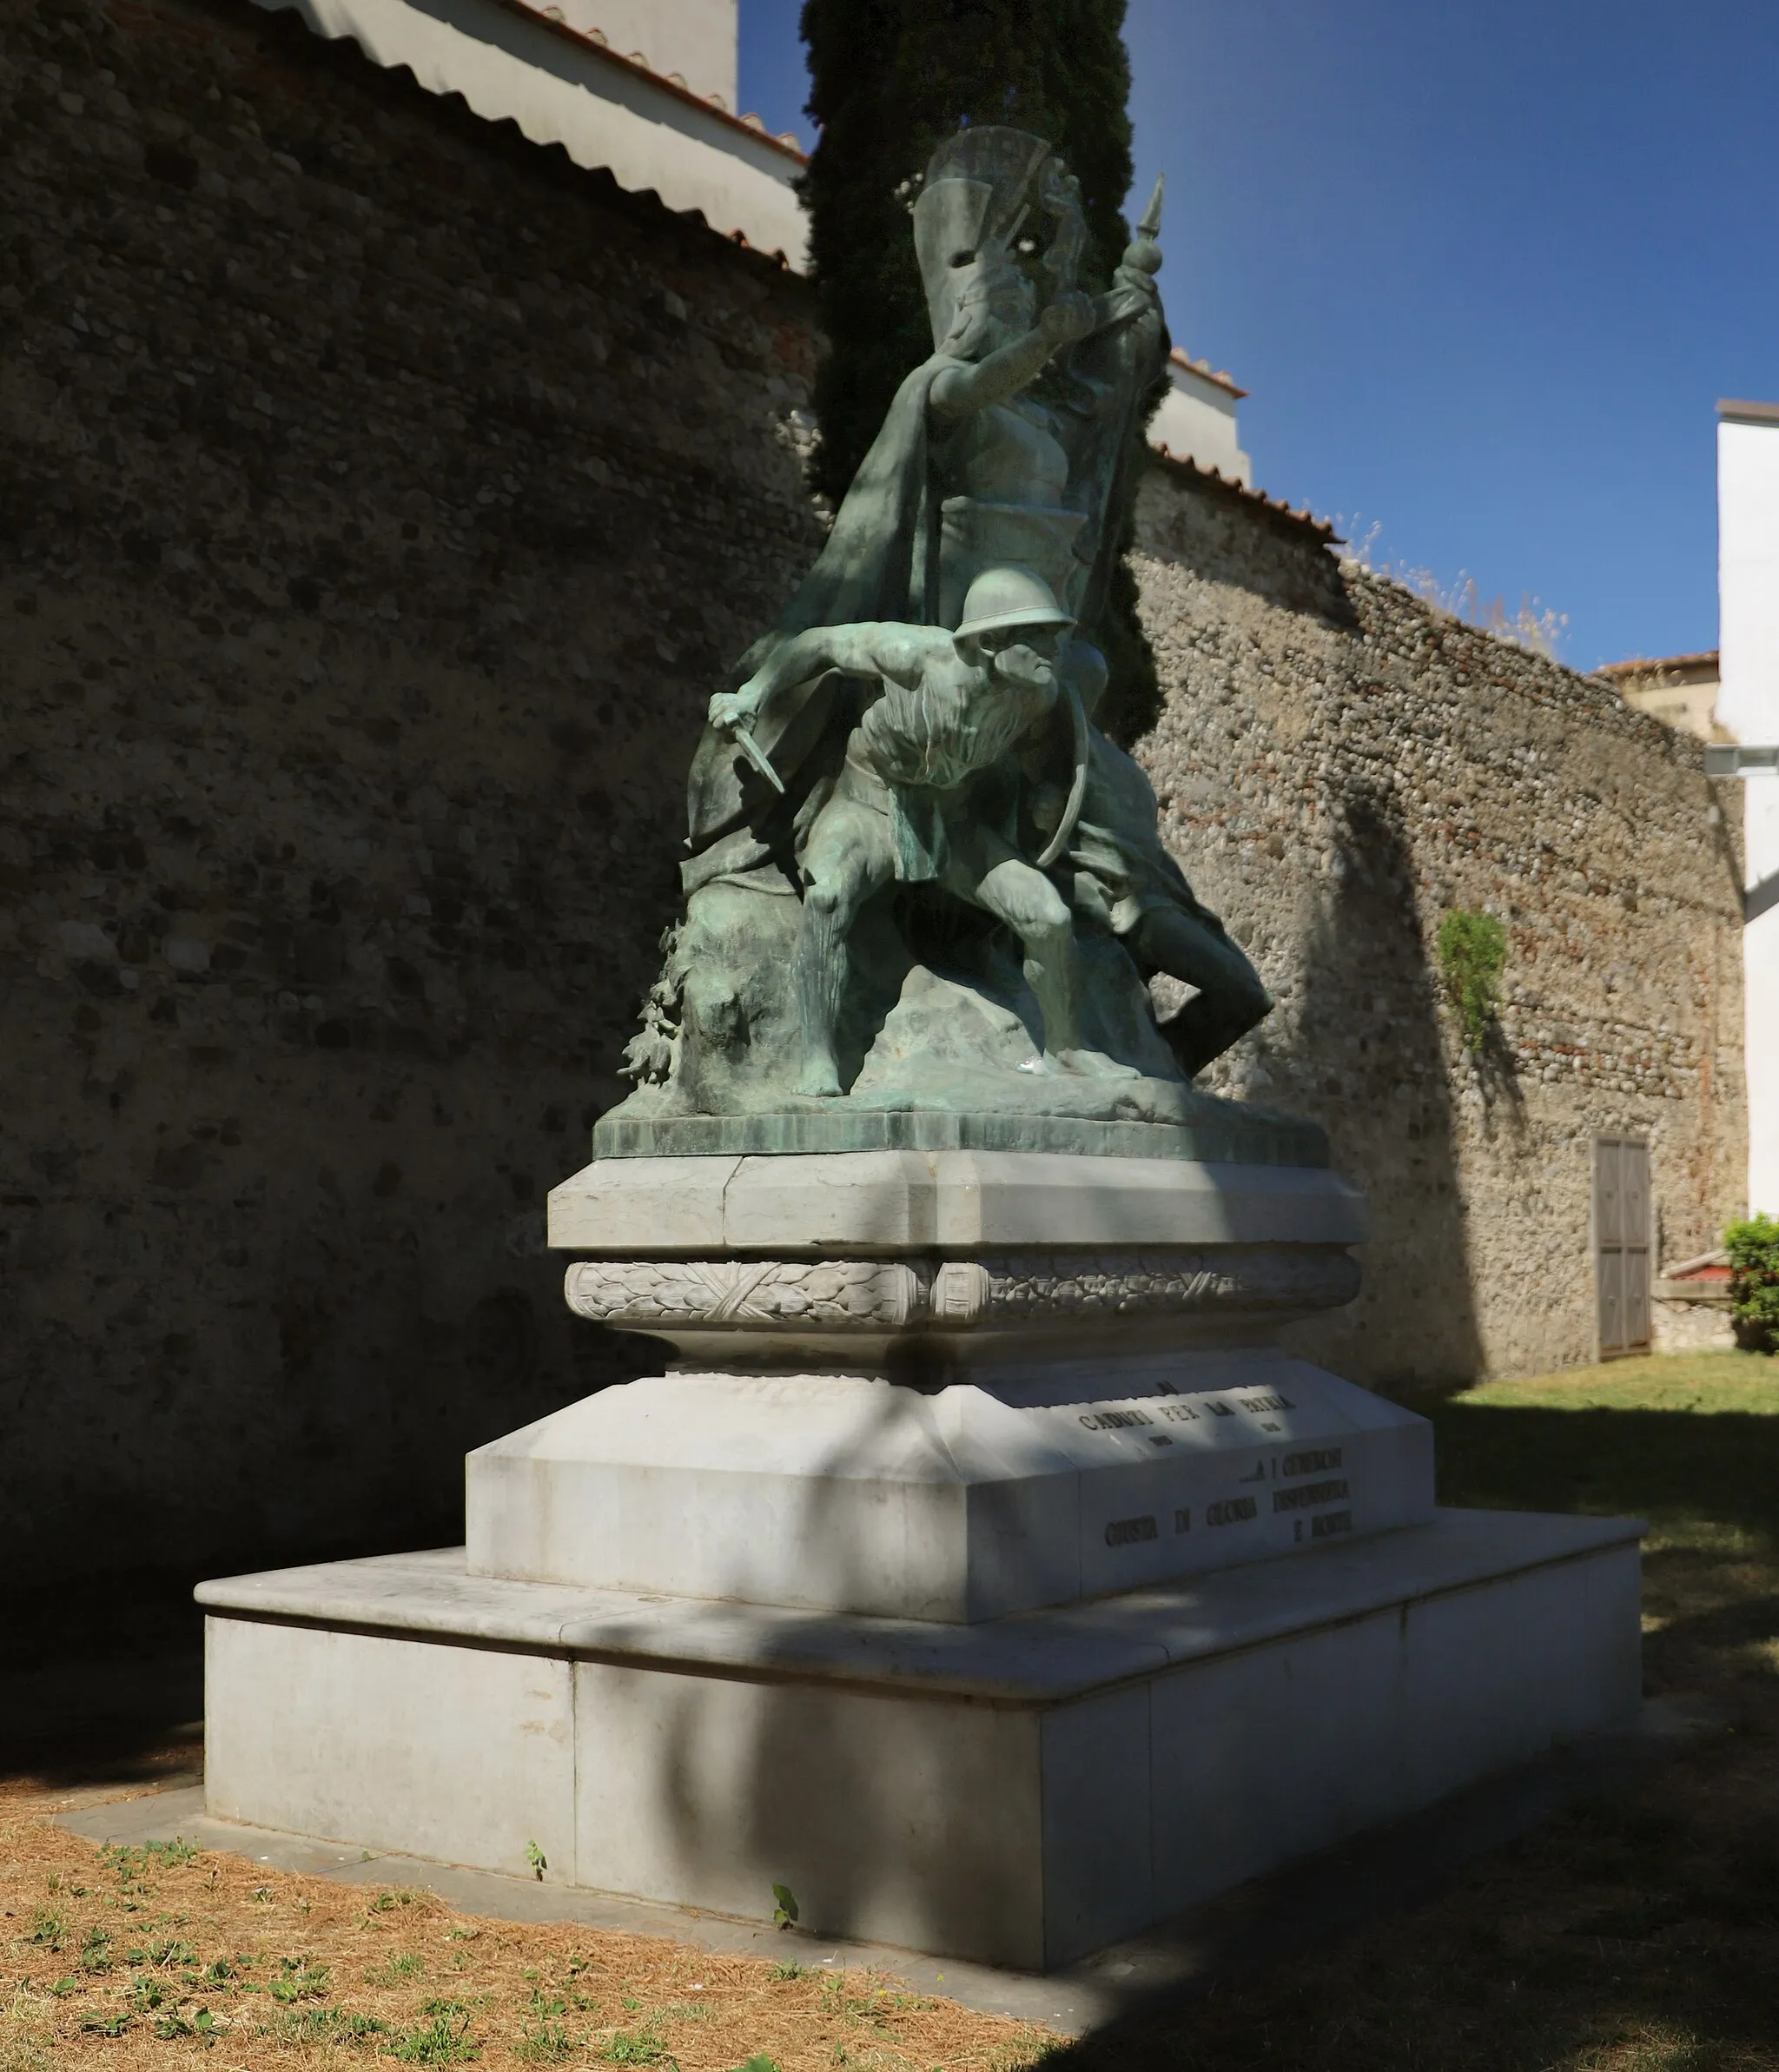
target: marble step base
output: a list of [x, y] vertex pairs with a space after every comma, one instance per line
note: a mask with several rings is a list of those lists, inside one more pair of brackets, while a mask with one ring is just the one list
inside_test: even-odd
[[1115, 1356], [1007, 1370], [929, 1393], [860, 1374], [673, 1373], [611, 1387], [472, 1453], [466, 1460], [467, 1566], [473, 1575], [946, 1622], [982, 1622], [1294, 1552], [1307, 1554], [1331, 1539], [1426, 1523], [1434, 1510], [1432, 1430], [1425, 1420], [1308, 1363], [1266, 1347]]
[[554, 1881], [757, 1919], [770, 1916], [774, 1883], [790, 1886], [810, 1930], [1033, 1970], [1064, 1963], [1253, 1877], [1635, 1715], [1639, 1698], [1638, 1526], [1627, 1521], [1441, 1511], [1429, 1524], [1063, 1608], [960, 1625], [470, 1577], [461, 1550], [327, 1565], [207, 1584], [207, 1792], [214, 1817], [522, 1875], [535, 1843]]

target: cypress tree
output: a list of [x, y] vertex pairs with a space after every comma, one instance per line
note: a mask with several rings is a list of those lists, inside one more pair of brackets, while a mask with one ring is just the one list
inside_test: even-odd
[[[877, 430], [901, 379], [932, 350], [908, 210], [914, 182], [940, 142], [962, 126], [993, 122], [1021, 129], [1049, 140], [1081, 182], [1089, 236], [1081, 281], [1089, 291], [1105, 288], [1129, 237], [1121, 205], [1132, 181], [1128, 58], [1121, 37], [1126, 0], [806, 0], [801, 22], [813, 77], [808, 111], [821, 132], [802, 187], [811, 220], [810, 250], [820, 320], [831, 348], [817, 376], [815, 400], [820, 436], [811, 486], [837, 503]], [[1126, 742], [1153, 723], [1161, 702], [1154, 661], [1136, 618], [1134, 580], [1121, 561], [1100, 626], [1088, 630], [1106, 654], [1112, 677], [1099, 720], [1109, 733]], [[1129, 510], [1110, 515], [1128, 546]]]

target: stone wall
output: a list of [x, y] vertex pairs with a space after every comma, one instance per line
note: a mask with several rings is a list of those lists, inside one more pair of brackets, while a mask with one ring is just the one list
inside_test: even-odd
[[[812, 361], [806, 291], [763, 260], [241, 0], [13, 0], [0, 26], [0, 669], [9, 726], [0, 777], [0, 977], [9, 1127], [0, 1142], [0, 1560], [15, 1586], [149, 1568], [187, 1572], [453, 1534], [464, 1450], [631, 1370], [632, 1342], [571, 1321], [540, 1241], [543, 1192], [580, 1162], [677, 899], [671, 839], [699, 713], [714, 679], [789, 592], [818, 540], [793, 450]], [[1169, 699], [1147, 755], [1182, 859], [1256, 956], [1281, 1005], [1216, 1081], [1319, 1118], [1378, 1218], [1361, 1303], [1306, 1344], [1359, 1380], [1412, 1387], [1591, 1356], [1587, 1146], [1597, 1130], [1648, 1135], [1668, 1256], [1708, 1250], [1742, 1188], [1739, 873], [1691, 745], [1584, 679], [1455, 623], [1334, 558], [1312, 528], [1183, 468], [1161, 469], [1143, 493], [1141, 579]], [[1454, 904], [1491, 906], [1513, 939], [1501, 1039], [1477, 1068], [1461, 1052], [1430, 956], [1438, 915]]]
[[817, 536], [787, 434], [811, 368], [806, 292], [782, 269], [612, 183], [240, 0], [11, 0], [0, 16], [0, 642], [8, 735], [0, 763], [0, 957], [7, 1118], [1, 1171], [0, 1563], [15, 1585], [121, 1569], [192, 1570], [344, 1547], [363, 1552], [459, 1531], [462, 1452], [624, 1372], [628, 1342], [571, 1322], [540, 1237], [543, 1193], [580, 1162], [678, 897], [672, 851], [691, 744], [711, 682], [802, 572]]
[[[1361, 1300], [1301, 1343], [1354, 1379], [1400, 1389], [1552, 1368], [1595, 1356], [1590, 1196], [1593, 1137], [1624, 1133], [1649, 1142], [1660, 1250], [1671, 1261], [1708, 1252], [1743, 1201], [1746, 1139], [1742, 1050], [1740, 802], [1735, 786], [1706, 783], [1700, 743], [1627, 707], [1610, 688], [1455, 619], [1333, 553], [1316, 529], [1183, 467], [1157, 467], [1141, 494], [1139, 563], [1146, 618], [1167, 697], [1162, 719], [1141, 749], [1163, 805], [1163, 828], [1198, 890], [1251, 951], [1279, 1003], [1263, 1028], [1213, 1069], [1212, 1084], [1315, 1116], [1329, 1129], [1338, 1164], [1369, 1193], [1375, 1228]], [[1440, 917], [1454, 907], [1487, 909], [1505, 923], [1510, 944], [1499, 1029], [1474, 1061], [1461, 1043], [1433, 948]]]

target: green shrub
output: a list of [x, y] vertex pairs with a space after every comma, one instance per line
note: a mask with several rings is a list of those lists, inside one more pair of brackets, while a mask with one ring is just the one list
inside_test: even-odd
[[1770, 1353], [1779, 1350], [1779, 1220], [1763, 1214], [1728, 1226], [1723, 1235], [1731, 1267], [1732, 1313], [1739, 1341], [1746, 1349]]
[[1479, 1053], [1498, 1016], [1499, 984], [1506, 957], [1507, 937], [1500, 920], [1485, 911], [1458, 909], [1446, 912], [1438, 930], [1437, 949], [1442, 975], [1458, 1017], [1465, 1047], [1473, 1053]]

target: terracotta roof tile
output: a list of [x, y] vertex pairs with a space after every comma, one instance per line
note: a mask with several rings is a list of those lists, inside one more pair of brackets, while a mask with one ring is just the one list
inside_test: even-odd
[[679, 74], [664, 75], [652, 70], [640, 53], [623, 55], [612, 49], [601, 33], [591, 33], [577, 29], [543, 5], [532, 4], [532, 0], [498, 0], [498, 3], [542, 24], [546, 28], [623, 70], [646, 80], [658, 88], [789, 157], [800, 166], [808, 164], [807, 156], [791, 137], [772, 135], [757, 116], [734, 115], [718, 100], [695, 93]]
[[1173, 363], [1187, 369], [1223, 389], [1237, 399], [1246, 397], [1250, 392], [1239, 386], [1226, 371], [1212, 369], [1207, 361], [1193, 359], [1179, 348], [1174, 348], [1169, 355]]
[[1177, 455], [1164, 445], [1151, 445], [1148, 450], [1153, 460], [1164, 467], [1218, 483], [1224, 489], [1272, 513], [1305, 526], [1330, 545], [1342, 544], [1331, 520], [1316, 518], [1307, 506], [1294, 510], [1284, 499], [1273, 500], [1233, 477], [1226, 477], [1216, 467], [1205, 467], [1187, 456]]
[[1719, 651], [1704, 651], [1660, 658], [1637, 658], [1599, 666], [1592, 673], [1612, 679], [1647, 677], [1664, 671], [1717, 666], [1719, 660]]

